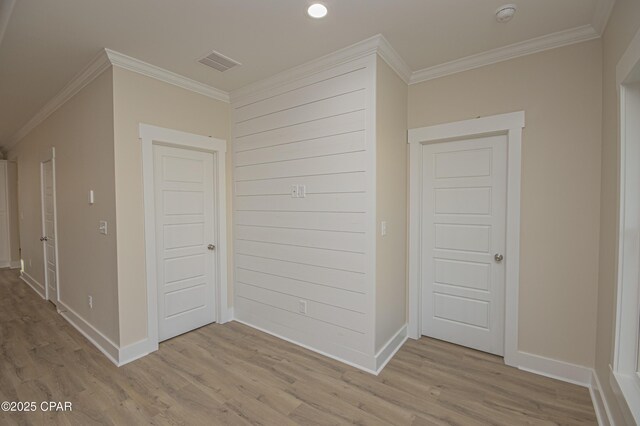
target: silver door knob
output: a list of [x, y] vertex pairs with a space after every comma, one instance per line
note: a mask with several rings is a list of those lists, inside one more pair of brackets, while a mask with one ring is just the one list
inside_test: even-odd
[[211, 244], [210, 244], [207, 246], [208, 250], [213, 250], [215, 249], [215, 245]]
[[494, 258], [496, 262], [501, 262], [504, 258], [502, 254], [495, 254]]

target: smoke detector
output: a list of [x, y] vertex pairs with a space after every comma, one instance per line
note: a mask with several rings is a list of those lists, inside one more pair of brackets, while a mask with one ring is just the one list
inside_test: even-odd
[[505, 23], [511, 20], [516, 13], [517, 7], [515, 4], [509, 4], [501, 6], [497, 9], [495, 13], [496, 21], [500, 23]]

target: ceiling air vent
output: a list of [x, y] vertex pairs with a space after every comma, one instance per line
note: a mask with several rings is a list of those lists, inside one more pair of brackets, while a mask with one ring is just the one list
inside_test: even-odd
[[213, 51], [213, 52], [197, 61], [203, 64], [215, 69], [221, 72], [223, 72], [236, 66], [241, 65], [240, 63], [229, 58], [217, 52]]

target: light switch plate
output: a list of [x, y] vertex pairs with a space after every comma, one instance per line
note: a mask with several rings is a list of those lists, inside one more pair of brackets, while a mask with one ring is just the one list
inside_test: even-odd
[[303, 314], [307, 314], [307, 301], [305, 300], [299, 300], [299, 312]]
[[291, 188], [291, 197], [294, 198], [298, 198], [298, 185], [292, 185]]
[[108, 234], [108, 230], [107, 223], [106, 221], [100, 221], [99, 224], [99, 230], [100, 234], [106, 235]]
[[298, 197], [301, 198], [305, 198], [306, 196], [306, 186], [304, 185], [298, 185]]
[[386, 236], [387, 232], [387, 222], [385, 221], [381, 221], [380, 232], [381, 232], [381, 236]]

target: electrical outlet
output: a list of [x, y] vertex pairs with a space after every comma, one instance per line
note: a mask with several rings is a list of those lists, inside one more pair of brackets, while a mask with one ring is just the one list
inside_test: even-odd
[[93, 308], [93, 299], [91, 295], [89, 295], [88, 298], [88, 304], [91, 309]]
[[291, 188], [291, 197], [294, 198], [298, 198], [298, 185], [292, 185]]
[[299, 312], [303, 314], [307, 314], [307, 301], [305, 300], [299, 300]]

